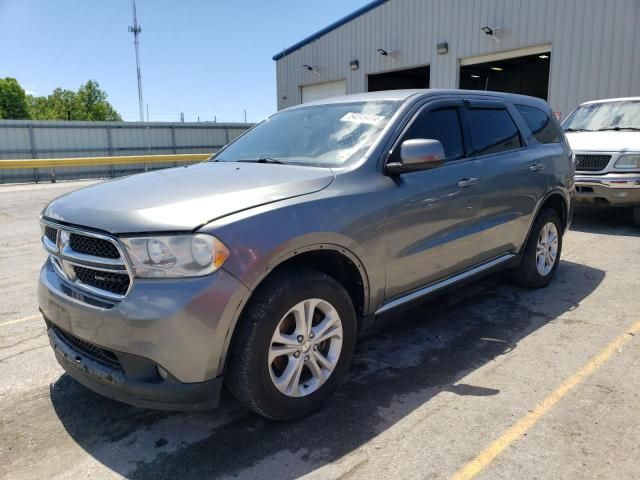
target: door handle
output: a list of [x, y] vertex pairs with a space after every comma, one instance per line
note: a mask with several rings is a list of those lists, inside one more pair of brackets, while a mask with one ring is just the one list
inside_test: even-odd
[[458, 182], [458, 187], [461, 188], [466, 188], [473, 185], [477, 184], [480, 180], [477, 178], [474, 177], [470, 178], [464, 178]]
[[534, 163], [528, 168], [533, 172], [537, 172], [543, 170], [545, 167], [545, 165], [540, 163]]

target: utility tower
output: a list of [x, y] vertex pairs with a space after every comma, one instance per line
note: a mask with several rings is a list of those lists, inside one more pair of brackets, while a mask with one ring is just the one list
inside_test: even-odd
[[141, 28], [137, 21], [136, 5], [135, 0], [132, 0], [133, 21], [133, 25], [128, 28], [129, 32], [133, 33], [134, 39], [135, 54], [136, 58], [137, 78], [138, 90], [139, 104], [140, 122], [144, 121], [143, 97], [142, 92], [142, 82], [140, 65], [139, 52], [139, 35], [141, 32]]

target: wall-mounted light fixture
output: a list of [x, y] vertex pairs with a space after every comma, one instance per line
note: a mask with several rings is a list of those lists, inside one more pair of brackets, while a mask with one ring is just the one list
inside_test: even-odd
[[392, 61], [391, 62], [395, 63], [395, 59], [393, 55], [395, 52], [387, 50], [380, 48], [379, 49], [378, 47], [377, 52], [384, 57], [385, 57]]
[[500, 27], [496, 27], [482, 26], [481, 31], [486, 35], [492, 38], [495, 42], [500, 43], [500, 41], [498, 37], [497, 36], [497, 32], [501, 30], [501, 28]]
[[359, 61], [357, 60], [353, 60], [349, 62], [349, 66], [351, 70], [358, 70], [359, 68]]
[[437, 53], [441, 55], [444, 54], [448, 53], [448, 42], [437, 43]]
[[319, 76], [320, 74], [315, 67], [311, 66], [307, 64], [304, 64], [303, 67], [306, 70]]

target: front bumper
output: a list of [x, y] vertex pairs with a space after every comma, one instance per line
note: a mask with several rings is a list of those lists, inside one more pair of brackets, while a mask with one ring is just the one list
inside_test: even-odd
[[[76, 380], [99, 393], [118, 400], [144, 407], [179, 410], [209, 408], [217, 404], [222, 378], [222, 367], [229, 331], [236, 319], [241, 305], [248, 291], [237, 279], [223, 270], [200, 278], [161, 280], [136, 280], [126, 298], [118, 302], [109, 302], [77, 289], [61, 278], [48, 259], [40, 273], [38, 292], [39, 305], [48, 326], [50, 342], [62, 367]], [[162, 379], [159, 370], [166, 373]]]
[[576, 174], [574, 178], [576, 189], [576, 202], [620, 206], [640, 205], [640, 174], [625, 174], [611, 173], [602, 175], [586, 175]]
[[[153, 371], [149, 371], [143, 380], [130, 378], [122, 367], [97, 360], [84, 350], [76, 348], [58, 328], [51, 326], [48, 330], [49, 340], [59, 363], [70, 376], [83, 385], [101, 395], [139, 407], [166, 410], [201, 410], [213, 408], [218, 405], [223, 378], [217, 377], [209, 381], [196, 383], [183, 383], [173, 380], [163, 380]], [[141, 358], [141, 365], [150, 364]]]

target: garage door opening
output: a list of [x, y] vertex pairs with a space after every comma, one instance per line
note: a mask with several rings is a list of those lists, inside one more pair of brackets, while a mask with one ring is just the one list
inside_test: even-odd
[[309, 85], [301, 86], [301, 99], [302, 103], [305, 103], [332, 97], [346, 95], [346, 80], [338, 80], [340, 81], [335, 81]]
[[384, 73], [368, 75], [368, 92], [387, 90], [404, 89], [429, 88], [430, 78], [430, 71], [429, 66], [424, 66], [410, 69], [393, 71]]
[[486, 90], [529, 95], [547, 100], [548, 92], [551, 52], [547, 51], [530, 55], [460, 66], [460, 88], [474, 90]]

